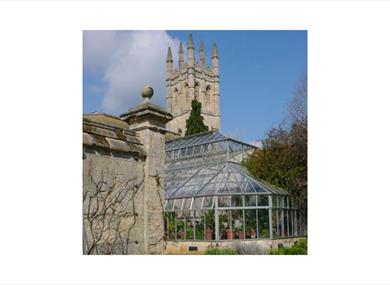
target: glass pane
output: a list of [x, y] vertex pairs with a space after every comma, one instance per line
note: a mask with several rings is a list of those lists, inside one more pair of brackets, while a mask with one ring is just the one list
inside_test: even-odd
[[171, 200], [167, 200], [167, 205], [166, 203], [165, 211], [169, 211], [172, 210], [173, 205], [173, 201], [175, 200], [169, 199]]
[[284, 235], [282, 236], [287, 237], [288, 235], [289, 226], [288, 224], [289, 220], [288, 213], [290, 211], [286, 210], [284, 210], [282, 211], [283, 219], [283, 226], [284, 224], [283, 231]]
[[187, 156], [192, 155], [193, 149], [193, 147], [188, 147], [190, 148], [187, 148], [186, 154]]
[[258, 206], [268, 206], [268, 195], [258, 195]]
[[272, 210], [272, 215], [273, 215], [272, 219], [273, 223], [272, 227], [273, 231], [273, 236], [274, 238], [278, 238], [279, 236], [279, 221], [278, 210]]
[[201, 146], [197, 145], [199, 146], [195, 146], [194, 153], [194, 155], [199, 154], [201, 149]]
[[230, 226], [230, 211], [228, 210], [220, 210], [219, 212], [218, 210], [219, 216], [219, 239], [221, 240], [232, 239], [232, 232]]
[[219, 196], [218, 199], [218, 207], [230, 207], [230, 196]]
[[256, 206], [256, 196], [254, 195], [248, 195], [244, 196], [245, 198], [245, 205], [246, 207], [251, 206]]
[[253, 239], [257, 238], [257, 229], [256, 210], [254, 209], [248, 209], [250, 210], [245, 210], [245, 237], [248, 239]]
[[180, 218], [180, 220], [178, 217], [177, 222], [177, 239], [179, 240], [183, 240], [185, 239], [184, 222], [184, 218]]
[[277, 208], [278, 206], [278, 201], [277, 197], [279, 196], [272, 196], [272, 206], [273, 208]]
[[189, 210], [191, 205], [191, 202], [192, 198], [186, 198], [185, 200], [184, 198], [183, 210]]
[[214, 240], [215, 238], [215, 214], [213, 210], [208, 210], [210, 211], [206, 211], [204, 216], [206, 225], [206, 240]]
[[170, 240], [175, 240], [176, 238], [176, 233], [175, 235], [176, 230], [175, 226], [176, 220], [176, 216], [175, 212], [170, 212], [166, 214], [167, 221], [166, 219], [167, 225], [166, 229], [167, 231], [167, 239]]
[[205, 226], [204, 219], [204, 215], [202, 212], [197, 215], [195, 220], [196, 232], [196, 240], [204, 240], [205, 238]]
[[187, 216], [186, 219], [186, 239], [189, 240], [193, 240], [194, 238], [193, 220], [193, 217], [189, 216]]
[[232, 223], [234, 234], [233, 238], [236, 239], [244, 239], [243, 220], [243, 210], [232, 210]]
[[174, 209], [177, 210], [181, 210], [182, 203], [182, 199], [176, 199], [174, 203]]
[[209, 196], [210, 197], [206, 197], [204, 198], [203, 207], [204, 209], [211, 208], [212, 206], [213, 201], [213, 197]]
[[199, 198], [195, 198], [192, 206], [192, 209], [197, 210], [201, 209], [201, 205], [203, 198], [201, 197]]
[[258, 210], [258, 214], [259, 232], [260, 238], [269, 238], [269, 211], [266, 209], [260, 209]]
[[242, 204], [242, 196], [240, 195], [234, 195], [230, 197], [232, 198], [231, 199], [232, 207], [240, 207], [244, 206]]

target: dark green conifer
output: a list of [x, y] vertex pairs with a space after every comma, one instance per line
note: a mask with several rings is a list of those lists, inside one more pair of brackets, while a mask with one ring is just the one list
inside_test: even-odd
[[190, 115], [190, 116], [186, 121], [186, 131], [185, 136], [190, 135], [208, 131], [208, 126], [205, 125], [203, 121], [203, 116], [201, 116], [201, 103], [196, 100], [192, 100], [192, 109]]

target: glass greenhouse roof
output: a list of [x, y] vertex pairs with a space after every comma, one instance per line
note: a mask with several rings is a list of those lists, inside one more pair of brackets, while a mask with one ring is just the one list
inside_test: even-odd
[[166, 199], [190, 198], [195, 197], [203, 197], [221, 195], [264, 194], [269, 194], [288, 195], [288, 192], [262, 181], [255, 179], [240, 163], [245, 156], [256, 148], [256, 147], [222, 135], [217, 130], [196, 135], [184, 137], [166, 142], [166, 164], [165, 168], [166, 176]]

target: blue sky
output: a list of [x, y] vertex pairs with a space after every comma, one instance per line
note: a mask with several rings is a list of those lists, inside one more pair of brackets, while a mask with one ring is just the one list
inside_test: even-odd
[[155, 90], [154, 103], [165, 107], [165, 61], [167, 45], [172, 46], [175, 64], [177, 64], [177, 50], [180, 39], [186, 46], [189, 32], [193, 35], [196, 57], [201, 39], [205, 42], [207, 63], [210, 63], [212, 42], [216, 42], [218, 46], [220, 73], [221, 129], [222, 133], [236, 137], [248, 142], [252, 142], [263, 138], [267, 129], [278, 124], [286, 115], [286, 109], [302, 74], [307, 73], [307, 31], [137, 31], [85, 31], [84, 35], [83, 94], [83, 112], [99, 111], [117, 115], [140, 102], [139, 92], [143, 85], [150, 84]]

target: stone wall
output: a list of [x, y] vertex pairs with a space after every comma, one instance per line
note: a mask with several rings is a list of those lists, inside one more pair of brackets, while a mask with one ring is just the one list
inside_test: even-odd
[[84, 114], [83, 119], [83, 254], [164, 254], [166, 246], [164, 238], [163, 205], [165, 198], [164, 186], [165, 132], [165, 123], [172, 119], [171, 115], [149, 101], [154, 92], [151, 88], [147, 86], [141, 95], [145, 98], [144, 103], [117, 117], [105, 114]]
[[84, 152], [83, 165], [83, 213], [84, 231], [83, 235], [84, 245], [84, 254], [142, 254], [144, 246], [143, 229], [143, 221], [144, 217], [143, 212], [144, 188], [144, 161], [135, 157], [130, 154], [109, 153], [103, 150], [87, 147]]
[[280, 244], [286, 247], [290, 247], [296, 242], [304, 238], [298, 237], [294, 238], [290, 238], [267, 240], [245, 240], [233, 241], [227, 240], [219, 241], [218, 244], [214, 241], [168, 241], [167, 246], [166, 253], [171, 255], [194, 254], [203, 254], [209, 248], [218, 246], [219, 247], [225, 247], [234, 248], [235, 246], [239, 246], [253, 249], [257, 248], [259, 252], [256, 252], [256, 254], [267, 254], [271, 248], [277, 248]]

